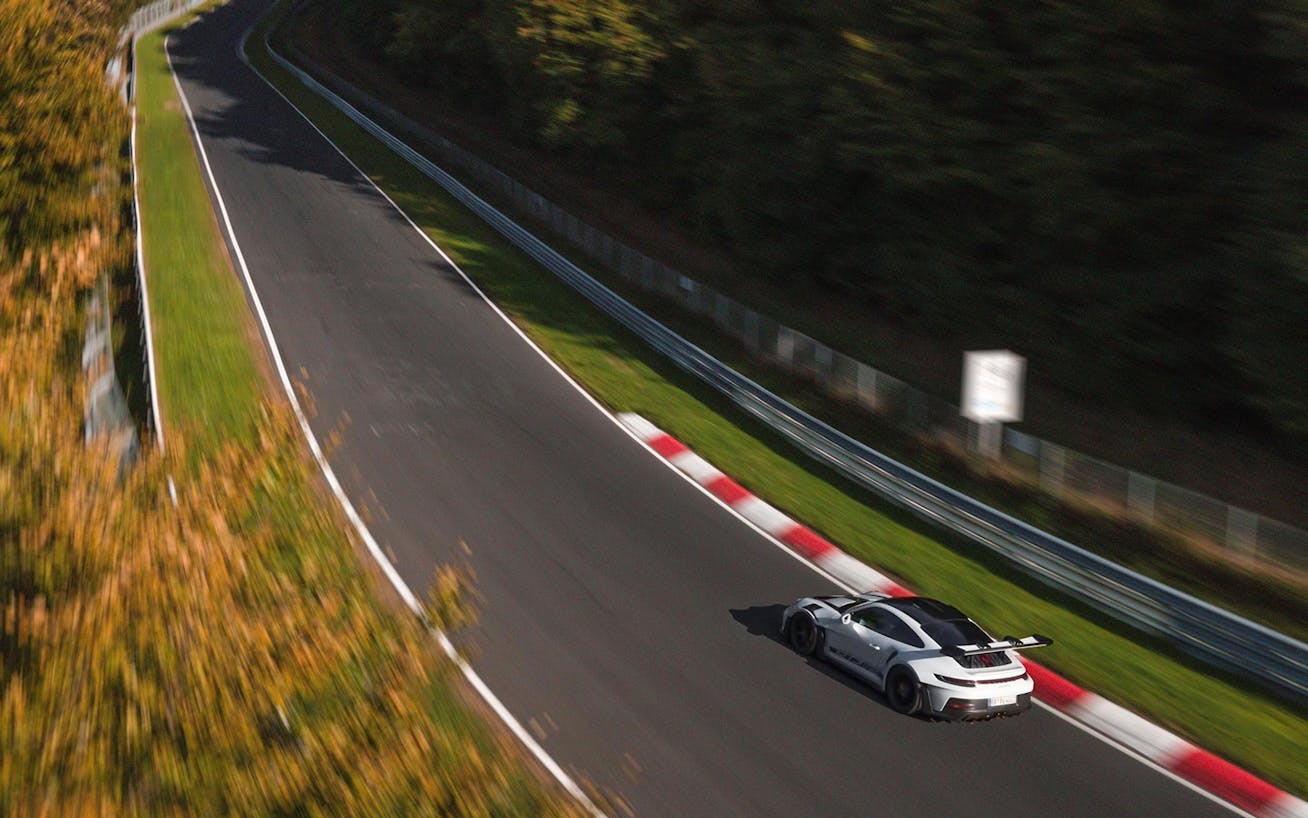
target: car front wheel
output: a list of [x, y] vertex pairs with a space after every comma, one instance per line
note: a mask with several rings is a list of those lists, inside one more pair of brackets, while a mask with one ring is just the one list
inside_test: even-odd
[[811, 656], [818, 653], [822, 640], [822, 633], [813, 616], [804, 610], [792, 616], [788, 624], [788, 640], [793, 649], [802, 655]]
[[891, 708], [897, 712], [906, 715], [910, 715], [915, 713], [921, 708], [922, 692], [921, 686], [914, 673], [906, 666], [900, 665], [891, 669], [886, 679], [885, 690], [887, 701]]

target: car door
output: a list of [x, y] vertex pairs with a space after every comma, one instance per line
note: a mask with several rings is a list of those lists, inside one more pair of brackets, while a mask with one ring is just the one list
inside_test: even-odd
[[826, 634], [828, 655], [857, 675], [877, 685], [881, 685], [889, 662], [899, 652], [901, 645], [886, 635], [896, 625], [901, 624], [894, 613], [873, 603], [850, 609], [836, 626], [828, 628]]

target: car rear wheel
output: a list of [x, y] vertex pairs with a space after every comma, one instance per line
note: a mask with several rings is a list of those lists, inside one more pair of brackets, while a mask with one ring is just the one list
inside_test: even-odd
[[793, 649], [802, 655], [811, 656], [818, 653], [822, 642], [822, 632], [813, 616], [808, 611], [800, 611], [792, 616], [788, 624], [788, 640]]
[[885, 690], [886, 699], [891, 708], [897, 712], [906, 715], [915, 714], [921, 707], [922, 695], [921, 685], [912, 671], [906, 666], [900, 665], [891, 669], [886, 679]]

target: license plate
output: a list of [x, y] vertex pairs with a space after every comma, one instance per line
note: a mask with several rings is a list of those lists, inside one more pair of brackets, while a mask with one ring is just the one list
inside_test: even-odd
[[991, 707], [995, 707], [1008, 706], [1016, 704], [1016, 695], [1011, 695], [1009, 696], [1000, 696], [990, 698], [989, 702]]

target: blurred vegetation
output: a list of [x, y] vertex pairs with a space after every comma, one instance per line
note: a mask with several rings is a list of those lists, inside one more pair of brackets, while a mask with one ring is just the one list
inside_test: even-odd
[[[188, 457], [183, 438], [171, 439], [167, 457], [150, 450], [122, 475], [101, 446], [84, 446], [81, 427], [86, 388], [79, 366], [82, 298], [102, 275], [131, 262], [121, 150], [127, 115], [105, 84], [103, 70], [126, 5], [66, 0], [0, 0], [0, 214], [5, 248], [0, 261], [0, 747], [0, 815], [500, 816], [577, 814], [574, 805], [557, 800], [462, 703], [452, 668], [417, 621], [384, 608], [330, 508], [289, 411], [281, 402], [262, 402], [247, 434], [215, 443], [202, 459]], [[459, 621], [459, 576], [442, 571], [432, 607], [438, 621]], [[168, 474], [182, 475], [175, 507], [166, 488]]]
[[0, 0], [0, 123], [0, 257], [13, 259], [29, 247], [113, 222], [118, 204], [106, 200], [117, 181], [119, 147], [128, 130], [126, 119], [105, 90], [104, 63], [87, 55], [108, 55], [117, 37], [117, 25], [132, 4], [126, 0]]
[[181, 481], [178, 509], [171, 508], [165, 478], [186, 456], [148, 457], [121, 480], [99, 447], [83, 448], [79, 428], [82, 390], [59, 362], [64, 338], [77, 330], [75, 294], [95, 276], [93, 245], [80, 242], [40, 262], [33, 292], [14, 287], [19, 271], [5, 268], [1, 280], [0, 399], [6, 409], [0, 428], [0, 725], [6, 751], [0, 757], [0, 815], [42, 815], [566, 815], [570, 809], [541, 795], [542, 788], [499, 745], [481, 740], [451, 691], [451, 671], [418, 623], [384, 610], [324, 501], [289, 411], [266, 408], [254, 442], [232, 443]]
[[1302, 446], [1308, 435], [1308, 151], [1308, 5], [1301, 0], [990, 3], [914, 0], [892, 5], [836, 0], [652, 0], [363, 0], [336, 5], [368, 47], [415, 84], [429, 84], [501, 118], [518, 138], [573, 156], [742, 257], [759, 276], [832, 290], [972, 347], [1008, 346], [1030, 356], [1049, 379], [1088, 399], [1211, 421], [1261, 425]]

